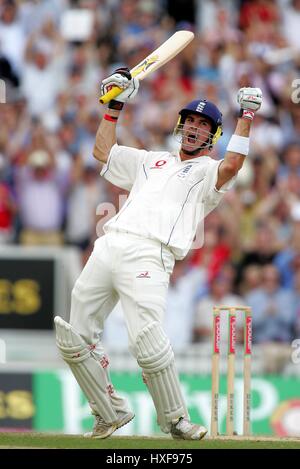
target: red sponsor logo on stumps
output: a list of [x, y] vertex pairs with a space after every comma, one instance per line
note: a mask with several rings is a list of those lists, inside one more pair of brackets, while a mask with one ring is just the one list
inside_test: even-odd
[[236, 316], [234, 315], [230, 315], [229, 318], [229, 353], [231, 354], [235, 354], [236, 336]]
[[213, 348], [213, 353], [220, 353], [220, 315], [215, 315], [214, 318], [214, 333], [213, 344], [214, 350]]
[[252, 318], [251, 316], [247, 316], [246, 318], [245, 327], [245, 339], [244, 337], [245, 343], [245, 354], [251, 354], [252, 350]]

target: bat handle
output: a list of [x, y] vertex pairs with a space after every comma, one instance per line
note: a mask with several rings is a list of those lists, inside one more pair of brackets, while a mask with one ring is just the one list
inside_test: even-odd
[[123, 90], [120, 88], [116, 86], [114, 86], [111, 90], [106, 93], [99, 98], [99, 102], [102, 104], [106, 104], [107, 103], [118, 96]]
[[[105, 104], [115, 98], [124, 91], [124, 90], [116, 86], [115, 85], [112, 89], [98, 99], [101, 104]], [[131, 72], [131, 76], [134, 77], [138, 76], [139, 70], [132, 70]]]

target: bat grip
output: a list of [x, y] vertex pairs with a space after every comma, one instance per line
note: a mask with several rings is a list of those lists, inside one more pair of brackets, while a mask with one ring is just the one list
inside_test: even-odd
[[106, 93], [99, 98], [99, 102], [102, 104], [106, 104], [107, 103], [118, 96], [124, 90], [116, 86], [114, 86], [111, 90]]
[[[115, 98], [124, 91], [124, 90], [116, 86], [115, 85], [112, 89], [98, 99], [101, 104], [105, 104]], [[131, 72], [131, 76], [134, 77], [135, 77], [139, 74], [139, 70], [132, 70]]]

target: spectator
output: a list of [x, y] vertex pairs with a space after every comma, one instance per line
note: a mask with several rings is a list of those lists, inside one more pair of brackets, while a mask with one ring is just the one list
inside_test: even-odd
[[224, 239], [223, 232], [222, 228], [218, 230], [208, 227], [205, 231], [205, 244], [201, 249], [197, 249], [192, 252], [191, 261], [191, 265], [200, 267], [205, 269], [207, 273], [207, 282], [210, 283], [213, 278], [218, 275], [222, 267], [229, 258], [230, 256], [230, 248]]
[[4, 0], [0, 6], [0, 49], [3, 55], [8, 61], [11, 66], [14, 73], [20, 76], [22, 73], [24, 62], [24, 46], [26, 43], [26, 39], [18, 13], [19, 6], [15, 0]]
[[282, 343], [289, 343], [292, 339], [292, 335], [295, 324], [295, 309], [293, 306], [293, 296], [291, 290], [280, 287], [280, 275], [278, 270], [273, 264], [267, 264], [262, 269], [262, 285], [258, 288], [246, 296], [246, 301], [253, 310], [253, 335], [255, 343], [277, 342]]
[[292, 288], [294, 281], [294, 276], [297, 271], [300, 267], [300, 206], [297, 205], [292, 212], [292, 216], [294, 219], [292, 226], [292, 232], [290, 240], [286, 247], [282, 251], [278, 253], [274, 260], [274, 264], [278, 269], [281, 275], [281, 281], [283, 286], [288, 288]]
[[[211, 343], [213, 319], [213, 307], [222, 305], [227, 306], [234, 306], [243, 305], [244, 301], [241, 297], [233, 293], [233, 288], [234, 272], [232, 266], [228, 269], [224, 268], [217, 276], [211, 280], [207, 294], [200, 299], [195, 308], [194, 331], [194, 341], [197, 342]], [[223, 345], [227, 342], [228, 334], [227, 313], [225, 310], [221, 317], [222, 327], [220, 328], [221, 334], [220, 338]], [[243, 324], [241, 315], [238, 315], [237, 320], [237, 337], [239, 341], [242, 336]]]
[[[277, 123], [272, 120], [271, 116], [266, 113], [265, 116], [262, 112], [257, 116], [259, 117], [253, 128], [252, 136], [254, 144], [251, 152], [258, 154], [263, 154], [266, 152], [270, 153], [275, 157], [277, 152], [281, 150], [283, 143], [283, 135], [281, 127]], [[256, 82], [258, 80], [253, 80]]]
[[284, 148], [282, 154], [282, 163], [279, 169], [278, 174], [279, 181], [283, 179], [283, 180], [287, 178], [290, 173], [293, 173], [300, 177], [300, 143], [292, 142]]
[[283, 21], [283, 30], [286, 37], [290, 45], [300, 51], [300, 39], [299, 35], [300, 13], [300, 0], [289, 0], [287, 4], [285, 3], [282, 9]]
[[258, 265], [252, 264], [251, 264], [244, 269], [241, 281], [239, 290], [242, 296], [245, 297], [257, 289], [262, 285], [262, 267]]
[[292, 234], [292, 216], [291, 211], [294, 201], [292, 197], [283, 190], [283, 185], [280, 185], [275, 191], [274, 189], [256, 206], [256, 215], [258, 219], [268, 219], [274, 228], [275, 229], [280, 247], [282, 250], [288, 244]]
[[63, 240], [61, 231], [63, 219], [63, 195], [66, 188], [65, 181], [60, 180], [59, 175], [55, 168], [53, 156], [45, 150], [41, 149], [29, 154], [25, 165], [17, 169], [16, 175], [18, 182], [18, 199], [22, 229], [20, 236], [20, 243], [27, 245], [57, 245], [62, 244]]
[[250, 27], [257, 22], [260, 21], [266, 26], [273, 23], [277, 24], [279, 20], [279, 14], [278, 5], [274, 2], [270, 0], [253, 0], [249, 1], [244, 1], [240, 13], [240, 25], [242, 29], [246, 29]]
[[267, 220], [263, 221], [260, 221], [257, 223], [255, 239], [253, 244], [249, 252], [243, 253], [242, 257], [240, 261], [237, 266], [237, 278], [241, 278], [244, 270], [247, 266], [252, 265], [258, 265], [263, 266], [272, 262], [276, 255], [278, 251], [279, 246], [276, 238], [276, 234], [272, 225]]
[[3, 54], [2, 56], [1, 53], [1, 45], [0, 48], [0, 77], [5, 81], [6, 87], [6, 100], [13, 100], [14, 95], [16, 94], [19, 86], [19, 79], [18, 77], [13, 70], [10, 63]]
[[92, 154], [94, 142], [95, 135], [97, 131], [99, 123], [98, 120], [98, 113], [92, 109], [85, 117], [82, 123], [83, 125], [80, 130], [79, 150], [81, 155], [83, 159], [84, 165], [89, 166], [95, 166], [97, 163], [93, 157], [92, 159]]
[[38, 117], [45, 113], [50, 111], [54, 106], [59, 93], [65, 84], [65, 65], [63, 55], [63, 46], [58, 31], [55, 30], [53, 24], [45, 23], [39, 33], [33, 33], [28, 42], [26, 49], [26, 62], [23, 70], [22, 91], [28, 103], [28, 110], [31, 115]]
[[96, 214], [96, 210], [102, 198], [103, 189], [103, 185], [99, 177], [99, 173], [94, 165], [84, 164], [79, 156], [74, 164], [72, 181], [68, 198], [67, 214], [66, 219], [66, 238], [69, 243], [78, 247], [83, 251], [88, 248], [95, 232]]
[[290, 289], [285, 289], [280, 286], [280, 277], [278, 269], [273, 265], [269, 264], [263, 267], [262, 274], [262, 286], [253, 291], [245, 297], [248, 305], [252, 307], [253, 317], [253, 339], [255, 344], [261, 344], [264, 358], [265, 367], [265, 371], [270, 372], [279, 372], [285, 364], [290, 358], [290, 344], [293, 338], [296, 325], [296, 312], [293, 293]]

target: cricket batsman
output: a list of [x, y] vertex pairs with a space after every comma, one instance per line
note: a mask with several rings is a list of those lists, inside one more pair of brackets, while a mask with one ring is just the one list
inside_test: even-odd
[[129, 349], [136, 359], [155, 406], [158, 424], [163, 432], [168, 433], [175, 439], [201, 440], [208, 431], [205, 427], [191, 422], [182, 393], [170, 342], [162, 327], [169, 279], [176, 260], [183, 259], [191, 247], [198, 226], [209, 212], [216, 207], [224, 194], [232, 187], [237, 174], [249, 152], [249, 132], [255, 113], [261, 107], [262, 95], [260, 88], [243, 88], [238, 91], [237, 100], [240, 106], [240, 113], [234, 133], [230, 139], [224, 159], [217, 161], [209, 156], [213, 147], [222, 134], [222, 115], [216, 105], [204, 99], [196, 99], [179, 111], [179, 119], [173, 134], [181, 143], [179, 152], [142, 150], [118, 145], [116, 135], [116, 125], [124, 104], [134, 98], [139, 88], [138, 79], [132, 78], [128, 68], [119, 68], [101, 83], [102, 96], [114, 86], [120, 87], [123, 91], [115, 100], [110, 101], [97, 131], [93, 155], [103, 164], [101, 176], [115, 185], [130, 192], [128, 199], [116, 216], [104, 225], [104, 235], [96, 240], [92, 254], [75, 284], [72, 294], [70, 324], [57, 316], [55, 320], [57, 345], [65, 362], [69, 365], [78, 383], [89, 402], [95, 421], [93, 431], [86, 435], [96, 438], [105, 438], [130, 421], [134, 416], [125, 399], [118, 395], [111, 382], [108, 370], [108, 360], [101, 341], [105, 320], [120, 299], [122, 305], [129, 339]]

